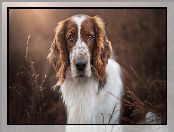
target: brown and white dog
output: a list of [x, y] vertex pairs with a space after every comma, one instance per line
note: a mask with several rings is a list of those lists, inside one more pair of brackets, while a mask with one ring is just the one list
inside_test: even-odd
[[62, 94], [63, 100], [66, 106], [67, 110], [67, 123], [72, 124], [99, 124], [107, 124], [109, 123], [118, 124], [120, 119], [120, 115], [123, 92], [123, 86], [121, 76], [121, 72], [120, 67], [116, 60], [113, 59], [113, 55], [111, 43], [108, 39], [106, 33], [105, 29], [105, 25], [103, 21], [100, 17], [96, 16], [92, 17], [85, 15], [75, 15], [63, 21], [59, 22], [56, 31], [55, 37], [50, 49], [50, 52], [48, 56], [49, 61], [52, 63], [56, 71], [58, 79], [58, 82], [55, 87], [60, 86], [60, 90]]

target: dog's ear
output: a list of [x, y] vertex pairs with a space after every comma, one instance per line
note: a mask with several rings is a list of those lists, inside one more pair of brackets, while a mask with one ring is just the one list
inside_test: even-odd
[[108, 62], [108, 57], [109, 59], [112, 55], [112, 49], [111, 42], [108, 40], [105, 29], [105, 25], [103, 21], [100, 17], [96, 16], [92, 17], [92, 20], [93, 18], [96, 34], [96, 42], [94, 47], [93, 58], [93, 65], [95, 69], [95, 73], [97, 77], [99, 80], [100, 84], [105, 84], [106, 78], [106, 71], [105, 73], [106, 66]]
[[47, 57], [49, 59], [50, 63], [52, 63], [54, 68], [56, 72], [56, 76], [58, 77], [58, 83], [56, 84], [60, 85], [64, 82], [66, 75], [66, 71], [68, 64], [68, 55], [66, 46], [65, 41], [65, 33], [66, 21], [62, 21], [60, 22], [59, 22], [56, 28], [56, 31], [55, 36], [50, 49], [50, 52]]

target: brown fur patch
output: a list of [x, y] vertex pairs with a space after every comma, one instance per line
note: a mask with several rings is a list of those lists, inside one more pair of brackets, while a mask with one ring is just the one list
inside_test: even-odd
[[54, 67], [56, 72], [56, 76], [57, 76], [59, 80], [58, 84], [60, 85], [64, 82], [66, 75], [65, 76], [66, 71], [69, 61], [68, 57], [67, 48], [65, 44], [65, 38], [64, 40], [65, 30], [65, 26], [67, 22], [68, 21], [63, 21], [59, 22], [57, 27], [56, 28], [55, 38], [54, 39], [50, 49], [50, 55], [49, 53], [48, 58], [50, 62], [51, 63], [52, 63]]
[[92, 18], [94, 22], [96, 31], [96, 43], [94, 47], [93, 56], [93, 65], [95, 69], [95, 73], [97, 77], [98, 78], [101, 85], [104, 85], [106, 81], [106, 71], [105, 73], [106, 66], [108, 62], [108, 57], [109, 59], [112, 55], [112, 48], [111, 43], [108, 39], [106, 35], [105, 29], [105, 25], [103, 21], [100, 17], [96, 16]]
[[[77, 25], [72, 21], [71, 20], [67, 22], [66, 27], [65, 34], [66, 44], [69, 51], [69, 52], [72, 51], [72, 50], [75, 45], [77, 41], [78, 33]], [[71, 41], [70, 39], [71, 37]]]
[[92, 53], [93, 53], [93, 49], [95, 44], [95, 38], [96, 36], [95, 29], [93, 21], [90, 21], [92, 20], [88, 18], [82, 23], [81, 32], [80, 30], [81, 34], [81, 36], [82, 42], [83, 40], [89, 49], [90, 51], [90, 56], [93, 56]]

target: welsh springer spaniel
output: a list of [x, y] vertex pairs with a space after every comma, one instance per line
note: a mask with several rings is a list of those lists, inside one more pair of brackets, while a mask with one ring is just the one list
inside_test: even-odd
[[[105, 25], [103, 21], [100, 17], [96, 16], [92, 17], [85, 15], [76, 15], [58, 23], [54, 40], [51, 46], [50, 51], [48, 58], [53, 65], [57, 74], [58, 81], [55, 87], [59, 86], [62, 94], [63, 100], [66, 106], [68, 118], [67, 121], [68, 124], [117, 124], [120, 122], [120, 118], [122, 105], [122, 101], [124, 93], [123, 86], [123, 80], [120, 66], [117, 62], [113, 57], [113, 53], [111, 43], [108, 39], [105, 30]], [[77, 130], [81, 127], [73, 127], [69, 126], [67, 131], [71, 131], [73, 129]], [[90, 132], [93, 127], [89, 127]], [[98, 129], [99, 127], [94, 128]]]
[[56, 31], [55, 37], [50, 49], [50, 52], [48, 56], [49, 61], [52, 63], [57, 73], [58, 81], [55, 87], [60, 86], [60, 90], [62, 94], [63, 100], [66, 106], [68, 118], [67, 121], [68, 124], [107, 124], [109, 123], [114, 124], [118, 124], [120, 119], [120, 115], [123, 92], [123, 86], [121, 76], [121, 72], [120, 67], [116, 60], [114, 60], [113, 55], [111, 43], [108, 39], [105, 30], [105, 25], [103, 21], [100, 17], [96, 16], [92, 17], [85, 15], [75, 15], [63, 21], [59, 22]]

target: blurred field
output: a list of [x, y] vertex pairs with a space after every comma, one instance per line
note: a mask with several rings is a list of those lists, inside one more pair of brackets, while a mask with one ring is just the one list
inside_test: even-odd
[[[52, 66], [51, 66], [46, 58], [54, 36], [54, 30], [58, 22], [76, 14], [86, 14], [92, 16], [98, 15], [102, 17], [106, 24], [107, 35], [112, 44], [117, 60], [121, 65], [132, 77], [132, 85], [136, 92], [136, 96], [142, 101], [151, 104], [151, 108], [163, 119], [162, 123], [166, 123], [166, 105], [167, 101], [166, 99], [167, 87], [166, 83], [167, 75], [166, 63], [167, 59], [166, 26], [166, 14], [165, 9], [88, 9], [67, 9], [69, 10], [61, 9], [46, 9], [42, 10], [38, 9], [10, 9], [9, 16], [9, 82], [9, 86], [8, 90], [9, 94], [9, 124], [61, 124], [66, 122], [66, 111], [58, 93], [52, 91], [51, 88], [56, 82], [55, 73]], [[27, 56], [26, 58], [27, 40], [29, 40]], [[31, 34], [30, 38], [27, 37]]]

